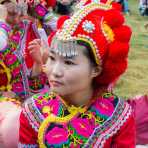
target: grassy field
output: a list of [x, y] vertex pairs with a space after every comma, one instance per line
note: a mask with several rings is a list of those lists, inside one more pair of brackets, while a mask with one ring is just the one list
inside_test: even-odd
[[148, 94], [148, 27], [147, 29], [143, 26], [146, 24], [148, 24], [148, 16], [143, 17], [139, 15], [138, 8], [138, 0], [129, 0], [129, 5], [131, 13], [129, 16], [126, 16], [126, 20], [127, 24], [131, 26], [133, 32], [131, 42], [131, 46], [129, 56], [129, 61], [128, 68], [125, 74], [121, 77], [116, 86], [115, 93], [120, 96], [125, 97], [129, 97], [134, 96], [140, 94]]

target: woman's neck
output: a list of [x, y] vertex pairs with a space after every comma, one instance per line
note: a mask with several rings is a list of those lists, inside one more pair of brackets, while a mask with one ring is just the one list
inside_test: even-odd
[[76, 93], [65, 96], [63, 98], [68, 104], [78, 106], [83, 106], [87, 104], [91, 101], [93, 94], [93, 88], [89, 88], [82, 91], [82, 89], [80, 92], [76, 92]]

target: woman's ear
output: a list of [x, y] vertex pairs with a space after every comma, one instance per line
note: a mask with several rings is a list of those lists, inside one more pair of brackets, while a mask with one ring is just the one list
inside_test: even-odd
[[94, 78], [98, 76], [99, 74], [100, 76], [101, 71], [101, 67], [99, 66], [95, 66], [94, 68], [93, 66], [92, 73], [92, 78]]

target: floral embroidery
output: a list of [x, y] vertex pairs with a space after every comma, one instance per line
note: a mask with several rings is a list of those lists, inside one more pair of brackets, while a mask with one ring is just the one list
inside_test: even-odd
[[109, 118], [107, 117], [112, 115], [110, 114], [112, 114], [114, 110], [114, 106], [113, 106], [112, 102], [111, 102], [104, 98], [99, 98], [95, 103], [93, 107], [92, 107], [95, 111], [96, 109], [96, 113], [101, 116], [103, 116], [107, 118]]
[[56, 127], [54, 128], [47, 133], [45, 139], [46, 137], [47, 142], [51, 144], [49, 145], [56, 145], [60, 144], [61, 146], [61, 142], [63, 144], [67, 143], [68, 139], [68, 133], [67, 129]]
[[[44, 138], [42, 142], [38, 139], [41, 147], [53, 147], [51, 146], [58, 147], [82, 147], [80, 146], [89, 147], [96, 145], [102, 147], [106, 140], [107, 139], [118, 131], [120, 128], [129, 117], [130, 113], [131, 114], [129, 105], [120, 99], [115, 96], [111, 94], [105, 95], [97, 99], [89, 108], [84, 111], [78, 111], [73, 117], [68, 120], [64, 120], [71, 114], [70, 110], [64, 105], [59, 96], [55, 96], [50, 94], [47, 92], [41, 95], [35, 95], [30, 103], [26, 104], [25, 111], [26, 116], [29, 120], [31, 125], [35, 125], [35, 123], [30, 121], [36, 120], [41, 126], [36, 126], [36, 132], [40, 132], [39, 128], [41, 127], [42, 121], [45, 121], [47, 117], [48, 119], [48, 115], [54, 114], [50, 118], [54, 117], [55, 119], [48, 122], [47, 126], [43, 131], [43, 136]], [[39, 104], [38, 100], [42, 101], [44, 103]], [[29, 105], [29, 110], [26, 109]], [[27, 112], [31, 112], [28, 114], [27, 116]], [[103, 139], [100, 142], [99, 139]], [[31, 111], [35, 109], [36, 111]], [[40, 137], [42, 135], [39, 133]], [[30, 117], [33, 119], [29, 119]], [[41, 144], [43, 141], [43, 145]], [[105, 135], [102, 137], [100, 136]]]
[[40, 4], [39, 4], [35, 6], [35, 10], [36, 16], [40, 19], [41, 19], [47, 14], [48, 10], [45, 9], [47, 8], [45, 8]]
[[94, 33], [92, 32], [96, 29], [95, 28], [94, 24], [90, 21], [86, 20], [87, 21], [84, 21], [82, 26], [84, 30], [85, 31], [89, 33]]
[[48, 84], [46, 75], [43, 73], [40, 74], [40, 75], [32, 77], [29, 77], [29, 86], [32, 92], [37, 91], [35, 90], [39, 90], [43, 88], [45, 84]]
[[75, 118], [77, 119], [72, 120], [71, 123], [70, 123], [73, 128], [74, 128], [78, 135], [80, 135], [86, 138], [90, 138], [89, 137], [92, 133], [95, 126], [90, 124], [89, 119], [83, 119], [79, 118], [81, 119], [77, 118], [79, 119]]

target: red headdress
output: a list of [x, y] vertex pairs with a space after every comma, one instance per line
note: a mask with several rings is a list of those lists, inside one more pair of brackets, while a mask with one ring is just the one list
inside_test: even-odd
[[[111, 0], [96, 0], [97, 2], [89, 0], [81, 0], [77, 7], [79, 9], [70, 17], [71, 18], [64, 21], [63, 17], [62, 20], [64, 22], [63, 26], [59, 25], [60, 27], [56, 33], [54, 37], [61, 41], [67, 41], [80, 40], [88, 43], [90, 46], [93, 52], [96, 63], [102, 67], [102, 71], [100, 75], [96, 78], [96, 83], [100, 86], [107, 86], [120, 76], [126, 69], [127, 67], [127, 59], [129, 47], [129, 42], [131, 35], [131, 31], [129, 27], [125, 25], [124, 24], [124, 18], [120, 12], [120, 11], [114, 8], [111, 3]], [[62, 25], [62, 22], [58, 23]]]

